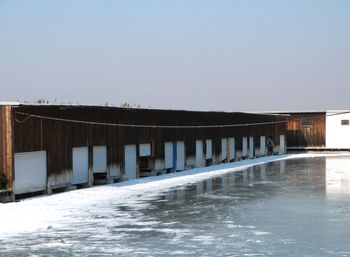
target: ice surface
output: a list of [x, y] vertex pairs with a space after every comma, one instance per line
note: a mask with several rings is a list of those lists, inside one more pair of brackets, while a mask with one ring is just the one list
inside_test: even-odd
[[[184, 172], [173, 173], [155, 177], [150, 177], [131, 180], [124, 182], [95, 187], [46, 196], [29, 199], [18, 202], [4, 204], [0, 204], [0, 218], [1, 222], [0, 231], [0, 238], [21, 233], [42, 230], [46, 230], [50, 227], [57, 228], [68, 225], [72, 222], [76, 223], [80, 220], [84, 221], [84, 213], [90, 214], [94, 212], [98, 212], [95, 218], [106, 216], [112, 211], [108, 205], [112, 202], [116, 205], [126, 204], [131, 208], [141, 209], [146, 207], [140, 204], [135, 196], [146, 194], [149, 199], [156, 197], [160, 192], [176, 186], [182, 186], [235, 171], [243, 170], [252, 166], [275, 161], [299, 158], [306, 158], [329, 156], [329, 154], [286, 154], [288, 155], [271, 156], [229, 163], [183, 171]], [[128, 217], [120, 217], [120, 223], [128, 222]], [[346, 154], [334, 154], [331, 156], [350, 156]], [[80, 217], [75, 217], [76, 212]]]
[[[350, 250], [341, 243], [347, 238], [347, 228], [350, 205], [340, 197], [348, 193], [346, 185], [342, 185], [341, 190], [334, 191], [345, 181], [338, 176], [347, 178], [346, 171], [350, 166], [350, 154], [300, 154], [295, 155], [272, 156], [196, 169], [154, 177], [140, 179], [29, 199], [18, 202], [0, 205], [0, 256], [20, 256], [29, 252], [34, 255], [43, 256], [84, 256], [88, 254], [92, 256], [144, 256], [187, 255], [212, 256], [234, 252], [231, 256], [240, 256], [269, 255], [284, 256], [289, 254], [295, 256], [302, 255], [292, 248], [283, 248], [296, 245], [311, 257], [315, 248], [323, 256], [339, 255]], [[316, 238], [320, 234], [317, 230], [326, 231], [330, 236], [323, 235], [320, 240]], [[335, 171], [337, 180], [332, 178], [331, 171], [333, 166], [337, 167]], [[310, 242], [304, 245], [299, 242], [299, 236]], [[312, 160], [313, 156], [321, 160], [310, 163], [303, 158]], [[327, 181], [328, 177], [331, 184], [327, 189]], [[336, 160], [339, 156], [340, 163], [328, 159]], [[336, 229], [333, 233], [331, 227]]]

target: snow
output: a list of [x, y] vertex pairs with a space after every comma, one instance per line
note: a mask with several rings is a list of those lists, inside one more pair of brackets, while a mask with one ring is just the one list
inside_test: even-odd
[[11, 105], [18, 105], [21, 103], [17, 102], [10, 102], [0, 101], [0, 106]]
[[[62, 228], [66, 226], [82, 224], [92, 217], [99, 218], [112, 217], [111, 213], [115, 211], [111, 207], [111, 203], [115, 206], [121, 206], [126, 205], [130, 208], [141, 209], [145, 207], [145, 202], [140, 200], [140, 195], [144, 199], [151, 199], [163, 192], [175, 187], [179, 187], [198, 182], [209, 178], [221, 176], [227, 173], [241, 170], [252, 166], [275, 161], [297, 158], [306, 158], [332, 156], [350, 156], [350, 154], [286, 154], [288, 155], [271, 156], [247, 160], [207, 167], [198, 168], [190, 170], [153, 177], [131, 180], [124, 182], [95, 187], [46, 196], [28, 199], [18, 202], [4, 204], [0, 204], [0, 239], [19, 234], [29, 232], [46, 231], [53, 229]], [[118, 224], [128, 223], [131, 219], [136, 222], [135, 217], [128, 216], [128, 213], [121, 213], [117, 220]], [[261, 231], [256, 233], [263, 235]], [[149, 220], [150, 224], [155, 221]]]

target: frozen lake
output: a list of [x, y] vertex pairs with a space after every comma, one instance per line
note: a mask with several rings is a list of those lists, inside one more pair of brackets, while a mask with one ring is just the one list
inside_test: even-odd
[[[72, 192], [3, 205], [0, 208], [0, 256], [191, 256], [350, 256], [350, 157], [329, 157], [287, 159], [245, 168], [241, 171], [218, 174], [194, 184], [184, 184], [170, 187], [158, 182], [148, 188], [137, 185], [126, 187], [117, 187], [109, 186]], [[152, 189], [157, 183], [161, 184], [157, 190]]]

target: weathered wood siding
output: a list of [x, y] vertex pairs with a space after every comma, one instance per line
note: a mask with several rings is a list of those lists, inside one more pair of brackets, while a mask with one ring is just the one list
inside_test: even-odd
[[[92, 146], [107, 145], [107, 165], [120, 165], [123, 173], [124, 145], [129, 144], [151, 143], [156, 159], [164, 159], [164, 142], [173, 141], [185, 141], [186, 157], [195, 156], [195, 139], [213, 139], [214, 153], [219, 154], [221, 147], [221, 138], [236, 137], [236, 148], [241, 147], [241, 137], [246, 136], [255, 136], [257, 141], [260, 135], [271, 136], [278, 142], [280, 134], [285, 134], [285, 123], [273, 124], [250, 127], [224, 128], [195, 128], [191, 129], [173, 128], [147, 128], [115, 127], [99, 125], [81, 124], [37, 118], [26, 119], [20, 112], [60, 118], [99, 122], [135, 124], [170, 125], [196, 125], [235, 124], [275, 121], [286, 119], [279, 116], [237, 113], [205, 112], [159, 110], [143, 109], [132, 109], [105, 107], [73, 106], [48, 106], [20, 105], [14, 108], [14, 117], [21, 122], [14, 122], [14, 152], [21, 152], [46, 150], [48, 155], [48, 176], [58, 176], [62, 173], [69, 173], [72, 169], [72, 147], [89, 146], [91, 151]], [[91, 167], [92, 162], [90, 157], [89, 163]]]
[[[13, 185], [13, 163], [12, 132], [12, 123], [11, 110], [11, 106], [0, 106], [0, 164], [0, 190], [5, 189], [11, 189]], [[5, 182], [1, 180], [7, 180]]]
[[[326, 128], [325, 121], [326, 123], [325, 113], [299, 113], [297, 114], [292, 114], [286, 119], [288, 120], [286, 128], [287, 130], [287, 147], [325, 147], [325, 132]], [[301, 119], [306, 120], [312, 120], [312, 125], [303, 125]]]

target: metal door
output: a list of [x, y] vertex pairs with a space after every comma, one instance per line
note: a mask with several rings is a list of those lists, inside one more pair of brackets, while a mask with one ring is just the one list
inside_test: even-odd
[[106, 146], [94, 146], [93, 149], [93, 173], [106, 173], [107, 171], [107, 150]]
[[176, 148], [176, 169], [177, 171], [186, 169], [185, 168], [185, 143], [182, 141], [177, 141]]
[[247, 137], [243, 137], [242, 142], [242, 157], [247, 157], [247, 148], [248, 146]]
[[264, 136], [260, 136], [260, 154], [261, 156], [265, 156], [267, 151], [266, 150], [266, 137]]
[[196, 167], [202, 167], [203, 165], [203, 141], [201, 140], [196, 140]]
[[254, 158], [254, 151], [255, 153], [254, 144], [254, 137], [250, 136], [252, 137], [249, 137], [249, 158]]
[[165, 169], [173, 168], [174, 167], [173, 152], [173, 142], [165, 142], [164, 146], [165, 150]]
[[73, 153], [73, 172], [72, 185], [88, 183], [88, 147], [74, 147], [72, 151]]
[[206, 157], [207, 161], [208, 159], [212, 159], [212, 141], [211, 139], [207, 139], [206, 142]]
[[15, 153], [14, 164], [15, 177], [14, 190], [14, 194], [20, 194], [39, 191], [46, 190], [47, 176], [47, 158], [46, 151], [37, 151], [35, 152], [31, 152]]
[[147, 143], [148, 144], [140, 144], [139, 147], [139, 155], [140, 157], [151, 156], [151, 144]]
[[222, 161], [226, 160], [227, 156], [227, 140], [228, 139], [225, 138], [221, 139], [221, 161]]
[[229, 138], [230, 155], [229, 158], [230, 156], [230, 160], [235, 160], [235, 138], [231, 137], [233, 138]]
[[124, 177], [128, 179], [133, 179], [137, 178], [137, 158], [136, 145], [125, 145], [125, 175]]
[[285, 154], [286, 152], [286, 146], [285, 137], [284, 135], [280, 135], [280, 143], [279, 150], [279, 154]]

